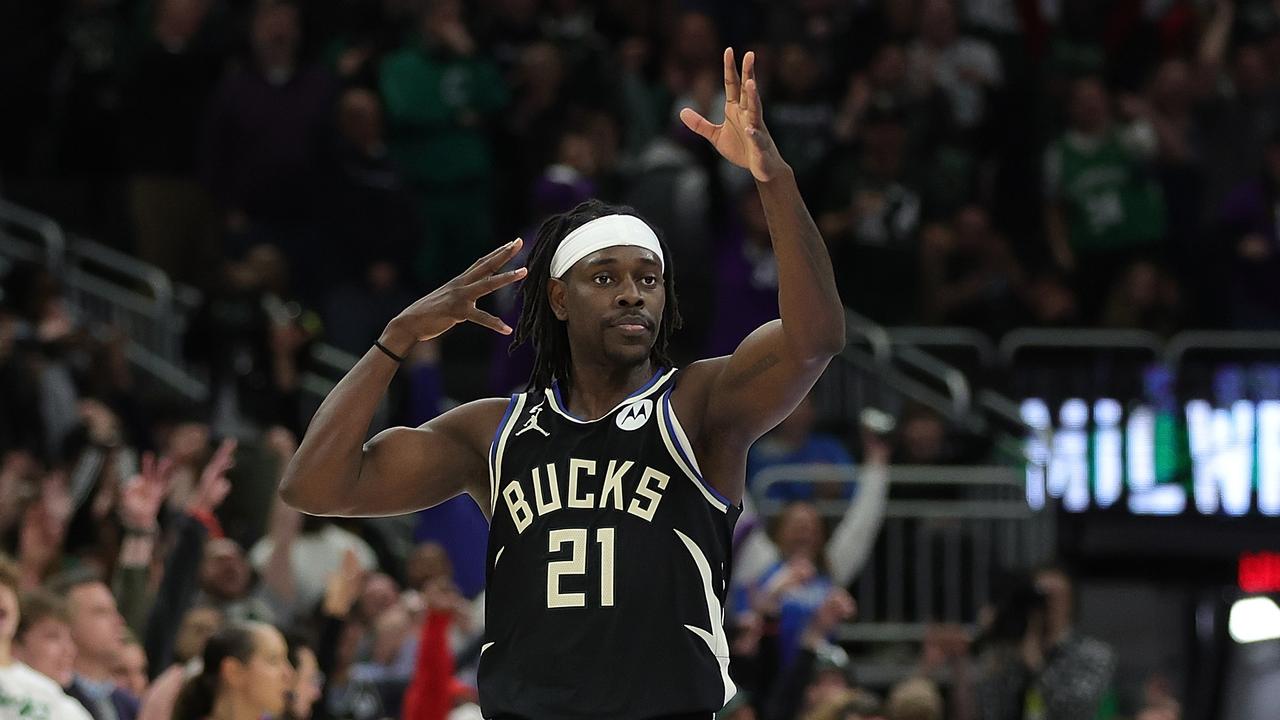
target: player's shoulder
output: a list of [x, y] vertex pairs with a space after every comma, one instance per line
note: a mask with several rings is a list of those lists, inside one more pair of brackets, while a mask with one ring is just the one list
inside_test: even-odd
[[510, 398], [489, 397], [470, 401], [454, 407], [421, 425], [418, 429], [427, 429], [437, 432], [442, 432], [469, 440], [474, 444], [486, 446], [505, 415], [510, 403]]

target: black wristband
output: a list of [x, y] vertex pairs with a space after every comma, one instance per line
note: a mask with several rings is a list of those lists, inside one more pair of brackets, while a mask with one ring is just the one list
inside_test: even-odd
[[405, 358], [394, 353], [379, 341], [375, 339], [374, 345], [392, 359], [401, 364]]

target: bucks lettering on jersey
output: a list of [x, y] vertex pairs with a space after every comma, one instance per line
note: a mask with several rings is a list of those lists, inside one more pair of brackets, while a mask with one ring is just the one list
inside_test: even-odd
[[722, 605], [728, 580], [731, 535], [739, 510], [704, 481], [691, 447], [669, 401], [678, 371], [665, 369], [603, 417], [589, 422], [569, 414], [556, 387], [514, 396], [496, 434], [490, 453], [492, 516], [487, 557], [486, 627], [478, 678], [484, 716], [574, 720], [590, 718], [640, 719], [680, 713], [718, 711], [732, 695]]

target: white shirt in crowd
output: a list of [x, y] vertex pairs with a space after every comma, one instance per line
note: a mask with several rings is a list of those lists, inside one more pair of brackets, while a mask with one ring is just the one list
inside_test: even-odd
[[0, 668], [0, 717], [27, 720], [91, 720], [91, 716], [77, 700], [66, 695], [54, 681], [19, 662], [14, 662]]
[[[363, 568], [374, 571], [377, 567], [377, 559], [371, 547], [362, 539], [350, 532], [333, 525], [328, 525], [315, 532], [300, 534], [293, 542], [290, 555], [290, 562], [296, 586], [296, 607], [311, 608], [323, 598], [328, 577], [340, 568], [343, 556], [348, 548], [354, 551]], [[263, 572], [270, 558], [274, 543], [270, 537], [264, 537], [251, 549], [249, 557], [251, 565], [259, 572]]]

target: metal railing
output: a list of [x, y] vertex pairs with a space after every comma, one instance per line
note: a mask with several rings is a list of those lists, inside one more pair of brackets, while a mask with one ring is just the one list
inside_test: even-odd
[[[1021, 469], [1001, 466], [889, 466], [889, 496], [876, 545], [854, 583], [853, 592], [859, 608], [858, 620], [839, 629], [838, 639], [849, 642], [921, 641], [929, 624], [937, 622], [971, 623], [979, 609], [991, 601], [994, 582], [1003, 574], [1028, 570], [1054, 556], [1056, 528], [1052, 507], [1034, 511], [1025, 500], [1025, 477]], [[768, 519], [781, 513], [786, 503], [768, 496], [768, 489], [777, 484], [819, 480], [826, 483], [857, 484], [858, 472], [853, 465], [778, 465], [763, 470], [752, 480], [760, 514]], [[825, 519], [835, 522], [849, 510], [848, 500], [817, 500], [814, 507]], [[894, 488], [916, 498], [894, 499]]]

